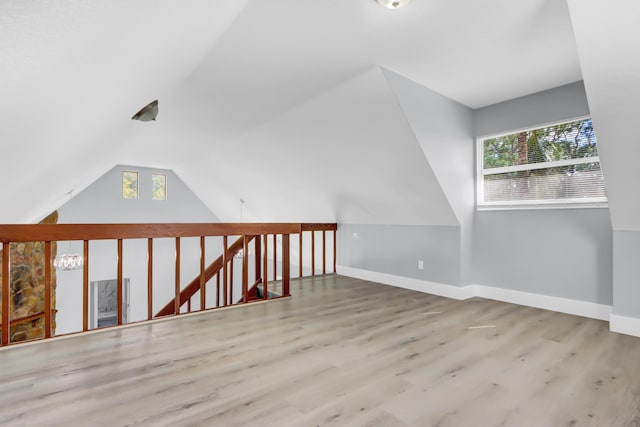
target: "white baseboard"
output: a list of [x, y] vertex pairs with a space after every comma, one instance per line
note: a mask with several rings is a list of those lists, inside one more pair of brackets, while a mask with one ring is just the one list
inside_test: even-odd
[[417, 291], [459, 300], [463, 300], [475, 296], [474, 286], [468, 286], [460, 287], [405, 277], [343, 266], [336, 266], [337, 274], [341, 275], [385, 284], [406, 289]]
[[609, 319], [610, 325], [610, 330], [614, 332], [633, 336], [640, 337], [640, 318], [635, 318], [611, 314]]
[[511, 303], [575, 315], [608, 321], [612, 310], [612, 306], [559, 297], [532, 293], [500, 288], [481, 285], [475, 285], [476, 292], [476, 296]]
[[[602, 320], [610, 320], [612, 306], [564, 298], [480, 285], [469, 285], [461, 287], [449, 285], [365, 270], [342, 266], [337, 266], [337, 273], [342, 275], [376, 282], [398, 287], [451, 298], [461, 300], [473, 297], [479, 297], [570, 314]], [[640, 327], [635, 329], [640, 331]], [[640, 320], [636, 321], [640, 324]]]

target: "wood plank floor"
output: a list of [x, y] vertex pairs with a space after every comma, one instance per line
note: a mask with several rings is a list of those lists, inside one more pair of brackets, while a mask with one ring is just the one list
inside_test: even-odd
[[334, 275], [292, 282], [292, 298], [63, 339], [0, 350], [0, 425], [5, 426], [495, 426], [640, 426], [640, 339], [609, 332], [606, 322], [481, 299], [458, 301]]

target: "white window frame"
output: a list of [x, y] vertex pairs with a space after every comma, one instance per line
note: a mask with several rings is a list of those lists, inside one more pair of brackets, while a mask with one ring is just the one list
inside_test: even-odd
[[[154, 172], [151, 174], [152, 178], [152, 200], [155, 201], [165, 201], [167, 200], [167, 196], [168, 178], [167, 173], [159, 172]], [[164, 176], [164, 198], [160, 199], [161, 198], [154, 198], [153, 180], [154, 176]]]
[[608, 202], [606, 197], [598, 197], [574, 199], [548, 199], [492, 202], [484, 202], [484, 176], [490, 175], [529, 170], [544, 169], [556, 167], [590, 163], [600, 163], [600, 156], [538, 163], [534, 164], [509, 166], [484, 170], [484, 141], [487, 139], [500, 137], [517, 133], [531, 131], [549, 126], [553, 126], [582, 120], [591, 119], [591, 115], [586, 115], [537, 125], [524, 128], [519, 128], [500, 133], [484, 135], [476, 138], [476, 210], [507, 210], [530, 209], [557, 209], [580, 208], [608, 208]]
[[[121, 180], [120, 184], [121, 198], [124, 200], [136, 200], [140, 198], [140, 174], [138, 171], [128, 170], [123, 170], [121, 174]], [[135, 174], [136, 178], [136, 193], [135, 197], [125, 197], [123, 189], [124, 179], [126, 173], [133, 174]]]

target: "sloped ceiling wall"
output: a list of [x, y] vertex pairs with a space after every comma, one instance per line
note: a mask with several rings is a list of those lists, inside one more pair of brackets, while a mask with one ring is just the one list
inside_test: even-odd
[[459, 222], [463, 223], [463, 217], [474, 208], [474, 155], [473, 110], [389, 70], [384, 70], [384, 74], [394, 92], [406, 118], [418, 140], [423, 151], [437, 177], [438, 181], [454, 211]]
[[[199, 122], [199, 116], [183, 117], [167, 118], [149, 135], [143, 135], [131, 145], [135, 147], [148, 147], [151, 140], [165, 146], [182, 140], [185, 128], [195, 128], [200, 131], [189, 134], [188, 140], [180, 143], [184, 157], [174, 169], [223, 221], [238, 221], [240, 199], [244, 199], [244, 219], [252, 221], [336, 221], [346, 223], [458, 225], [456, 218], [380, 69], [375, 67], [293, 108], [267, 123], [234, 138], [215, 138], [217, 125]], [[201, 103], [200, 114], [204, 114], [210, 108], [207, 103]], [[134, 153], [142, 159], [145, 152]]]
[[[118, 163], [174, 169], [222, 220], [238, 220], [239, 200], [245, 199], [247, 219], [334, 221], [368, 223], [453, 225], [459, 222], [381, 72], [380, 65], [471, 108], [475, 108], [581, 79], [566, 2], [546, 0], [496, 0], [489, 6], [470, 0], [414, 1], [401, 10], [388, 11], [372, 0], [349, 1], [285, 0], [280, 2], [187, 0], [178, 3], [167, 0], [6, 0], [0, 4], [0, 142], [2, 150], [0, 222], [33, 222], [64, 202], [70, 189], [77, 193]], [[131, 122], [130, 115], [156, 97], [161, 101], [158, 123]], [[543, 54], [545, 60], [529, 60]]]
[[202, 59], [213, 41], [223, 34], [246, 4], [245, 0], [214, 2], [206, 0], [165, 1], [126, 0], [104, 1], [59, 0], [47, 1], [0, 1], [0, 141], [2, 166], [0, 170], [2, 208], [0, 214], [0, 223], [32, 222], [64, 203], [68, 191], [72, 189], [77, 193], [127, 156], [130, 138], [142, 129], [129, 119], [137, 110], [155, 98], [162, 98], [179, 87]]
[[640, 15], [640, 2], [632, 0], [620, 0], [613, 2], [604, 2], [596, 0], [568, 0], [570, 11], [583, 73], [587, 96], [598, 139], [598, 148], [604, 174], [613, 230], [640, 230], [640, 197], [637, 162], [640, 157], [640, 139], [638, 131], [638, 118], [640, 114], [640, 27], [637, 22]]

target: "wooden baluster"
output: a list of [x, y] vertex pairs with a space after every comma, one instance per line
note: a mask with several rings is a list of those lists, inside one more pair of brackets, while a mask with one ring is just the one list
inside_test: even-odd
[[262, 260], [262, 243], [261, 236], [259, 235], [254, 237], [255, 263], [255, 278], [254, 283], [256, 283], [262, 279], [261, 272], [262, 272], [262, 268], [261, 264]]
[[264, 270], [263, 279], [264, 277], [263, 284], [263, 299], [268, 299], [268, 236], [266, 233], [264, 236]]
[[337, 256], [336, 258], [337, 250], [337, 229], [333, 231], [333, 272], [336, 273], [336, 262]]
[[303, 276], [303, 231], [301, 230], [299, 234], [299, 277], [302, 278]]
[[311, 229], [311, 276], [315, 276], [315, 231]]
[[227, 271], [228, 265], [228, 254], [227, 249], [228, 237], [223, 235], [223, 306], [228, 306], [228, 269]]
[[10, 242], [3, 242], [2, 253], [2, 341], [1, 345], [5, 346], [9, 344], [10, 320], [9, 312], [10, 308], [9, 300], [10, 296], [9, 273], [9, 268]]
[[277, 279], [277, 236], [275, 233], [273, 236], [273, 280], [276, 281]]
[[205, 265], [205, 237], [201, 235], [200, 240], [200, 249], [201, 253], [200, 262], [200, 310], [206, 310], [206, 298]]
[[216, 307], [220, 307], [220, 301], [221, 297], [220, 288], [220, 275], [218, 272], [216, 275]]
[[174, 314], [176, 315], [180, 314], [181, 301], [180, 300], [180, 263], [181, 259], [180, 250], [180, 237], [176, 237], [175, 240], [175, 295], [174, 304], [175, 302], [174, 310]]
[[190, 297], [187, 301], [187, 312], [190, 313], [191, 311], [191, 299]]
[[326, 230], [322, 230], [322, 272], [324, 276], [326, 273]]
[[[52, 318], [51, 313], [52, 309], [51, 300], [51, 241], [45, 241], [45, 246], [44, 263], [45, 261], [44, 270], [45, 275], [44, 282], [45, 303], [44, 306], [45, 311], [44, 324], [44, 337], [50, 339], [51, 335]], [[8, 323], [6, 327], [10, 327]]]
[[230, 268], [229, 272], [230, 274], [229, 295], [229, 305], [233, 305], [234, 304], [233, 295], [233, 289], [234, 269], [234, 265], [235, 259], [234, 257], [230, 257]]
[[248, 261], [249, 257], [248, 256], [248, 236], [244, 234], [243, 238], [242, 261], [242, 291], [244, 303], [249, 303], [248, 286], [248, 265], [249, 267]]
[[147, 300], [148, 320], [153, 320], [153, 238], [148, 238], [148, 249], [147, 270], [147, 292], [148, 296]]
[[117, 239], [117, 300], [117, 324], [122, 326], [123, 320], [123, 243], [122, 239]]
[[283, 234], [282, 237], [282, 284], [283, 296], [290, 296], [290, 234]]
[[89, 244], [88, 240], [83, 240], [83, 260], [84, 258], [83, 270], [83, 331], [87, 332], [88, 328], [88, 311], [89, 289]]

